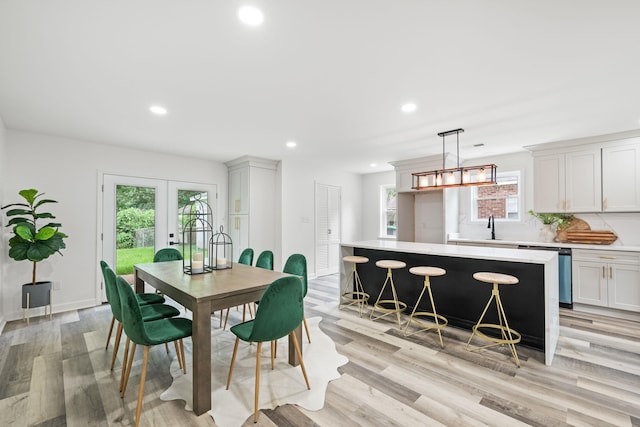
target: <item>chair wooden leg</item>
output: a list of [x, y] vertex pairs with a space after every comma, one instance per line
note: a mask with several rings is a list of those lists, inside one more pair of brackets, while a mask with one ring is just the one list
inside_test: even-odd
[[143, 397], [144, 393], [144, 389], [146, 377], [147, 364], [148, 360], [150, 346], [144, 346], [144, 353], [142, 369], [139, 389], [137, 403], [135, 423], [135, 427], [139, 427]]
[[226, 313], [223, 329], [224, 331], [226, 328], [229, 315], [230, 308], [228, 308], [226, 309]]
[[128, 383], [128, 382], [130, 375], [134, 357], [136, 348], [136, 344], [134, 341], [132, 344], [131, 351], [127, 365], [127, 369], [125, 375], [124, 381], [121, 393], [121, 397], [124, 397]]
[[181, 354], [178, 342], [178, 340], [176, 340], [175, 342], [174, 340], [174, 345], [176, 352], [176, 354], [178, 361], [180, 369], [184, 368], [183, 367]]
[[183, 339], [180, 339], [179, 341], [180, 347], [180, 351], [182, 359], [182, 363], [183, 373], [187, 375], [186, 359], [184, 350], [184, 346]]
[[219, 315], [219, 327], [222, 327], [223, 323], [222, 317], [223, 318], [224, 311], [225, 310], [221, 309]]
[[310, 337], [309, 330], [306, 319], [306, 317], [303, 317], [303, 322], [306, 333], [308, 340], [309, 343], [311, 343]]
[[109, 329], [108, 336], [106, 341], [105, 350], [109, 349], [108, 348], [108, 347], [112, 333], [115, 321], [115, 316], [112, 316], [112, 317]]
[[302, 356], [298, 342], [294, 332], [291, 332], [292, 341], [293, 341], [295, 349], [303, 374], [306, 384], [308, 389], [310, 389], [310, 385], [308, 379]]
[[165, 346], [167, 354], [169, 354], [169, 348], [168, 343], [165, 342]]
[[238, 347], [239, 339], [240, 338], [236, 337], [232, 358], [229, 371], [227, 383], [226, 388], [228, 391], [230, 383], [232, 375], [233, 369]]
[[[115, 340], [113, 353], [111, 367], [112, 372], [113, 370], [115, 365], [115, 361], [117, 356], [117, 352], [119, 348], [119, 344], [120, 342], [123, 329], [123, 327], [122, 323], [118, 322], [118, 326], [117, 328]], [[124, 360], [123, 361], [123, 365], [126, 361], [126, 355]]]
[[119, 391], [122, 393], [123, 386], [124, 384], [124, 380], [126, 373], [128, 360], [130, 341], [130, 340], [127, 336], [122, 364], [121, 371], [121, 375]]
[[271, 369], [274, 370], [275, 352], [274, 353], [275, 347], [275, 341], [271, 341]]
[[255, 388], [254, 411], [254, 423], [256, 423], [258, 419], [258, 406], [259, 398], [260, 376], [260, 358], [261, 354], [262, 342], [257, 342], [256, 365], [256, 373]]

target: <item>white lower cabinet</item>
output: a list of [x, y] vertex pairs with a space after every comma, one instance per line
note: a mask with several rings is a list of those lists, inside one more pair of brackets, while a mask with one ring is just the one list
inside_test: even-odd
[[586, 250], [578, 250], [574, 249], [572, 261], [573, 281], [573, 302], [633, 311], [640, 311], [640, 254], [633, 252]]

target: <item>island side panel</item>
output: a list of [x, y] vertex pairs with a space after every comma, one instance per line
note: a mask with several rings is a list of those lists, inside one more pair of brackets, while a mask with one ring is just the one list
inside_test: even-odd
[[[370, 304], [374, 304], [386, 277], [386, 270], [375, 266], [376, 261], [382, 259], [402, 260], [407, 264], [406, 268], [393, 271], [394, 280], [400, 300], [409, 305], [405, 313], [409, 315], [423, 287], [423, 277], [409, 273], [410, 268], [416, 266], [431, 266], [443, 268], [448, 272], [443, 276], [431, 278], [432, 290], [438, 313], [448, 318], [450, 325], [470, 330], [477, 321], [491, 294], [492, 285], [476, 281], [472, 276], [477, 271], [489, 271], [513, 275], [519, 279], [520, 283], [516, 285], [500, 285], [500, 294], [510, 326], [522, 334], [522, 344], [545, 352], [545, 276], [544, 265], [538, 264], [454, 257], [354, 248], [354, 254], [369, 258], [369, 263], [359, 265], [359, 272], [366, 292], [371, 295]], [[496, 309], [493, 303], [483, 323], [497, 323]], [[430, 312], [429, 301], [424, 297], [418, 309]]]

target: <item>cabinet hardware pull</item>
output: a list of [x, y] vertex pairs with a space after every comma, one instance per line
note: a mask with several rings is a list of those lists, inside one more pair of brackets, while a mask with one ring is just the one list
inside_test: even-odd
[[239, 199], [235, 199], [237, 200], [234, 200], [234, 206], [235, 212], [238, 212], [239, 210], [239, 201], [240, 203]]
[[606, 278], [606, 267], [604, 266], [602, 266], [602, 278]]
[[610, 276], [608, 277], [613, 278], [613, 270], [611, 266], [609, 267], [610, 275]]
[[614, 256], [599, 256], [599, 258], [604, 259], [616, 259], [616, 257]]
[[604, 201], [604, 205], [603, 207], [605, 211], [608, 207], [608, 198], [605, 198]]

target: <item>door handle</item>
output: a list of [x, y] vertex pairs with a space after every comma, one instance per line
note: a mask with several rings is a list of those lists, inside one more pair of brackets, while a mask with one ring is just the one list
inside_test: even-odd
[[613, 278], [613, 270], [611, 266], [609, 267], [610, 275], [610, 276], [608, 277]]
[[328, 233], [326, 234], [330, 234], [328, 235], [332, 234], [331, 229], [328, 229]]
[[602, 266], [602, 278], [606, 278], [606, 267], [604, 266]]
[[179, 242], [175, 242], [171, 241], [169, 243], [170, 246], [177, 245], [179, 244]]

